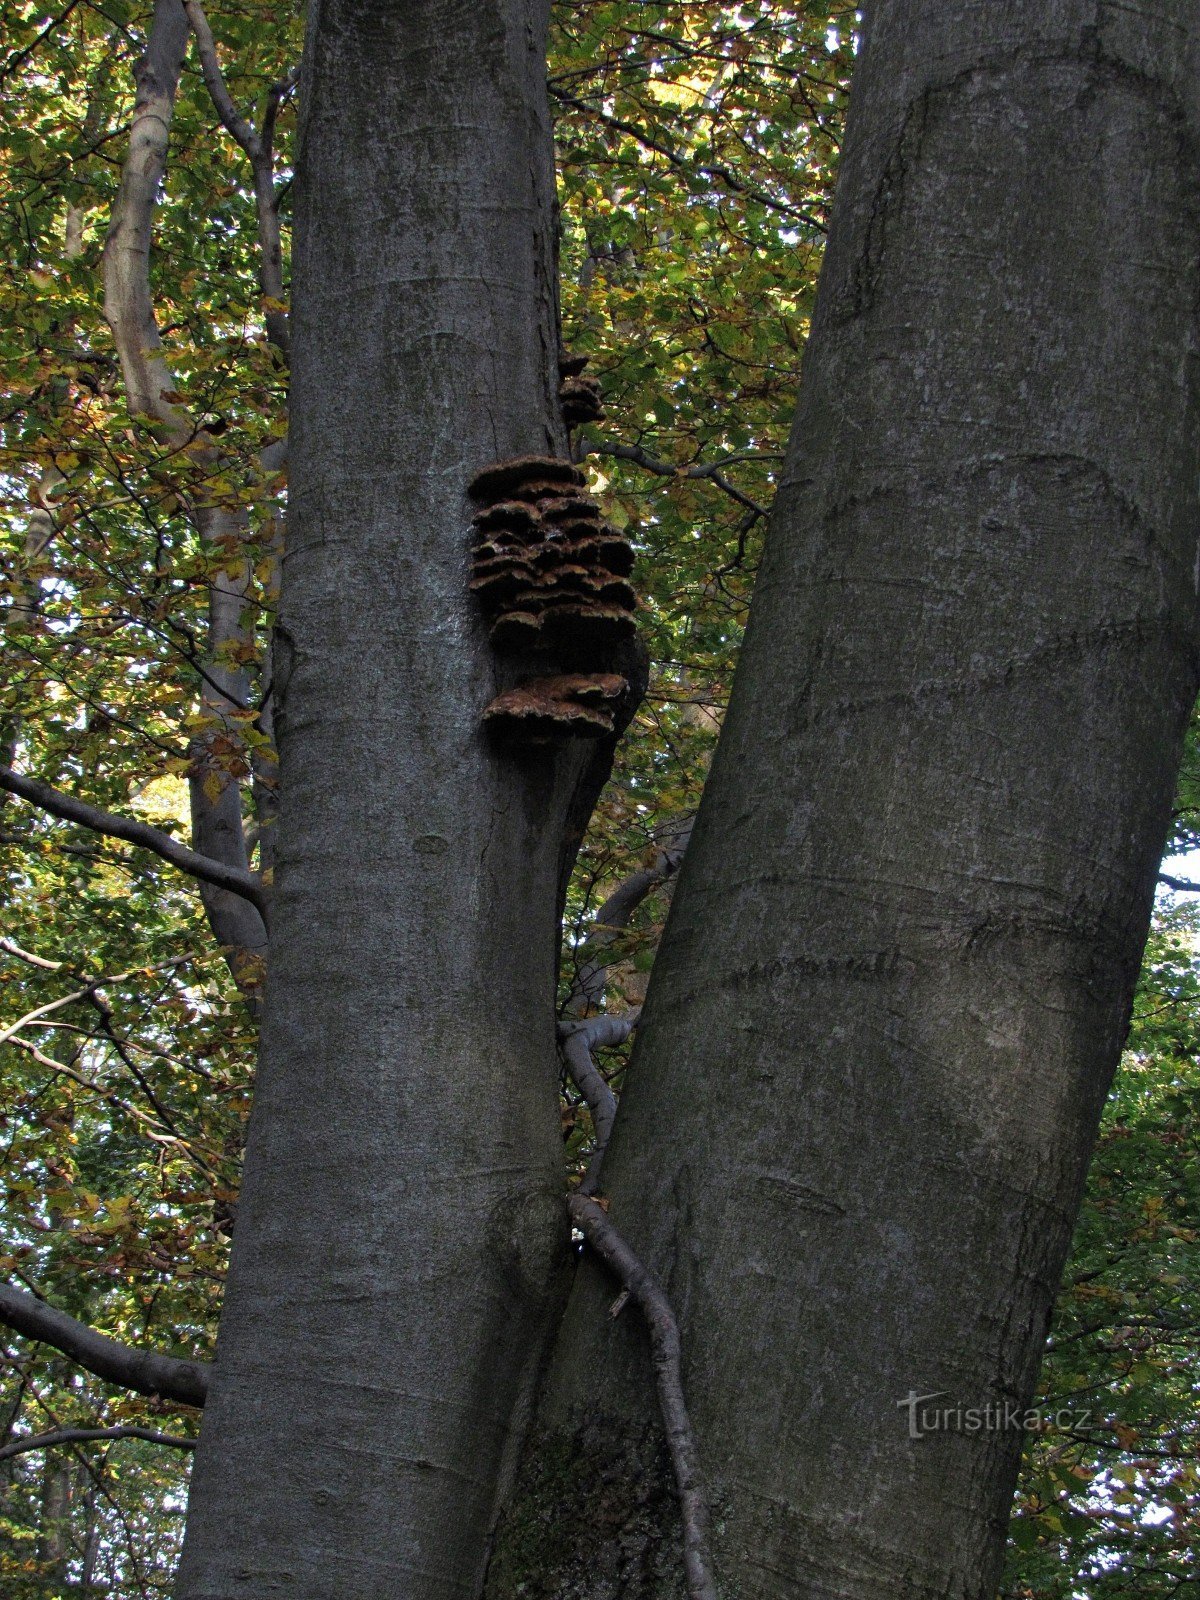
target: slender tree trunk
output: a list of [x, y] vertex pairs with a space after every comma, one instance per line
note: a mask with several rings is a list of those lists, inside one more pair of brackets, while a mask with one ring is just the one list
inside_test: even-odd
[[[880, 0], [873, 3], [797, 419], [736, 690], [657, 964], [605, 1174], [612, 1218], [668, 1287], [681, 1322], [687, 1390], [711, 1491], [720, 1588], [740, 1600], [991, 1600], [1022, 1437], [1011, 1424], [910, 1437], [910, 1390], [948, 1408], [1028, 1403], [1098, 1117], [1124, 1036], [1185, 721], [1196, 691], [1200, 21], [1191, 0], [1046, 0], [1020, 5]], [[613, 1285], [587, 1266], [571, 1298], [519, 1494], [490, 1571], [490, 1596], [623, 1598], [678, 1595], [677, 1508], [664, 1482], [644, 1337], [634, 1315], [605, 1316]]]
[[321, 0], [310, 7], [297, 203], [291, 427], [292, 495], [274, 661], [282, 788], [266, 1026], [218, 1358], [196, 1464], [179, 1592], [187, 1600], [285, 1594], [319, 1600], [476, 1594], [496, 1497], [514, 1452], [563, 1256], [565, 1228], [553, 1007], [564, 836], [584, 813], [605, 753], [497, 755], [480, 734], [480, 713], [496, 691], [496, 664], [468, 593], [469, 479], [485, 463], [523, 453], [566, 453], [558, 407], [553, 168], [545, 85], [546, 9], [541, 0], [380, 6], [361, 0]]
[[70, 1524], [72, 1493], [72, 1464], [56, 1452], [50, 1452], [43, 1466], [40, 1522], [36, 1556], [43, 1569], [43, 1576], [48, 1585], [60, 1584], [66, 1579], [70, 1549]]

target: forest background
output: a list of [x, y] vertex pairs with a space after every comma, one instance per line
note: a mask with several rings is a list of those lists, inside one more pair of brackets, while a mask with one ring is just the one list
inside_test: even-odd
[[[109, 233], [126, 166], [148, 5], [68, 0], [59, 7], [0, 6], [0, 542], [3, 645], [0, 763], [186, 843], [195, 807], [215, 812], [232, 792], [251, 823], [252, 866], [269, 873], [273, 808], [269, 641], [287, 496], [276, 447], [285, 432], [287, 242], [301, 19], [295, 6], [237, 0], [206, 19], [198, 4], [152, 225], [152, 300], [171, 377], [172, 426], [131, 406], [119, 359]], [[586, 1002], [624, 1016], [640, 1003], [726, 699], [793, 403], [832, 196], [858, 17], [852, 5], [562, 3], [556, 7], [549, 72], [558, 154], [564, 342], [603, 384], [605, 418], [577, 429], [574, 446], [610, 519], [633, 537], [651, 680], [586, 838], [568, 897], [561, 994], [564, 1016]], [[236, 1197], [262, 975], [253, 953], [217, 944], [196, 886], [155, 852], [0, 792], [0, 1150], [4, 1191], [0, 1254], [6, 1279], [124, 1342], [210, 1359]], [[1200, 1583], [1200, 1118], [1200, 917], [1172, 867], [1147, 951], [1128, 1050], [1109, 1105], [1047, 1353], [1039, 1405], [1089, 1420], [1029, 1434], [1004, 1596], [1168, 1597]], [[198, 1412], [129, 1394], [85, 1373], [50, 1348], [11, 1333], [0, 1341], [0, 1588], [14, 1600], [169, 1593]], [[1192, 732], [1169, 851], [1200, 844], [1200, 746]], [[587, 1154], [591, 1118], [564, 1076], [563, 1134], [577, 1167]], [[625, 1046], [601, 1057], [619, 1089]]]

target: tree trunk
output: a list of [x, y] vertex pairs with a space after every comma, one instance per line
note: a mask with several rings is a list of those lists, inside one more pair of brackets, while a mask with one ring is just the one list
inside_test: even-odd
[[275, 664], [282, 789], [266, 1025], [218, 1357], [195, 1470], [179, 1594], [189, 1600], [285, 1594], [319, 1600], [476, 1594], [497, 1490], [512, 1460], [562, 1261], [565, 1229], [553, 1008], [564, 834], [586, 807], [605, 753], [497, 754], [480, 735], [480, 713], [496, 691], [497, 665], [468, 593], [469, 479], [485, 463], [523, 453], [566, 453], [558, 405], [553, 166], [545, 88], [546, 9], [541, 0], [380, 7], [361, 0], [321, 0], [310, 7], [297, 203], [291, 428], [292, 493]]
[[[870, 7], [835, 215], [788, 461], [731, 706], [657, 964], [605, 1174], [611, 1217], [670, 1291], [682, 1328], [687, 1393], [711, 1490], [719, 1585], [738, 1600], [991, 1600], [1022, 1439], [1000, 1408], [1028, 1403], [1099, 1114], [1126, 1028], [1184, 725], [1196, 691], [1200, 23], [1191, 0], [1050, 0], [1016, 6], [881, 0]], [[632, 1313], [604, 1315], [615, 1288], [589, 1265], [573, 1290], [519, 1491], [490, 1571], [489, 1597], [657, 1600], [680, 1593], [676, 1504], [663, 1478], [644, 1335]], [[910, 1438], [909, 1392], [992, 1413]]]

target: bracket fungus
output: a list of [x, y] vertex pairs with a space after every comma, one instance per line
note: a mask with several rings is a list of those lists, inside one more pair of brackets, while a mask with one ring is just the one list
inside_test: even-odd
[[484, 726], [498, 742], [509, 744], [549, 744], [576, 737], [595, 738], [614, 733], [616, 703], [628, 689], [627, 681], [619, 675], [596, 673], [534, 678], [497, 696], [484, 711]]
[[484, 722], [493, 733], [524, 744], [577, 736], [602, 737], [615, 729], [611, 705], [627, 689], [626, 679], [606, 670], [613, 652], [633, 639], [636, 594], [628, 579], [634, 559], [629, 541], [602, 519], [600, 508], [586, 490], [583, 472], [571, 462], [549, 457], [525, 456], [485, 466], [472, 480], [467, 491], [476, 505], [470, 586], [490, 624], [491, 643], [500, 652], [548, 660], [560, 669], [560, 676], [535, 678], [498, 696], [486, 710]]
[[565, 425], [569, 430], [580, 424], [599, 421], [604, 417], [601, 386], [597, 378], [582, 375], [589, 357], [564, 354], [559, 359], [559, 373], [560, 379], [559, 400]]

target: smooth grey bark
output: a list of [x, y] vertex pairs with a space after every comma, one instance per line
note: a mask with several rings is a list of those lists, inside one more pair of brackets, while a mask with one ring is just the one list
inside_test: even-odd
[[274, 663], [282, 783], [266, 1022], [227, 1297], [195, 1471], [178, 1594], [186, 1600], [286, 1594], [317, 1600], [476, 1594], [499, 1489], [512, 1462], [555, 1291], [566, 1238], [553, 1007], [564, 837], [581, 831], [605, 752], [497, 755], [480, 735], [480, 715], [498, 687], [498, 668], [468, 593], [469, 479], [485, 463], [527, 452], [566, 453], [558, 409], [553, 166], [544, 78], [547, 5], [538, 0], [380, 7], [362, 0], [323, 0], [311, 6], [302, 102], [292, 334], [291, 501]]
[[[909, 1391], [979, 1408], [1029, 1400], [1100, 1109], [1125, 1033], [1184, 725], [1197, 688], [1200, 21], [1193, 2], [880, 0], [872, 6], [797, 418], [732, 704], [668, 923], [604, 1171], [611, 1218], [670, 1293], [683, 1336], [685, 1388], [712, 1494], [718, 1587], [741, 1600], [992, 1600], [1021, 1442], [1013, 1428], [907, 1436]], [[490, 1600], [658, 1600], [680, 1593], [677, 1511], [666, 1483], [644, 1339], [634, 1318], [605, 1316], [613, 1281], [588, 1265], [573, 1290], [518, 1493], [488, 1578]]]

